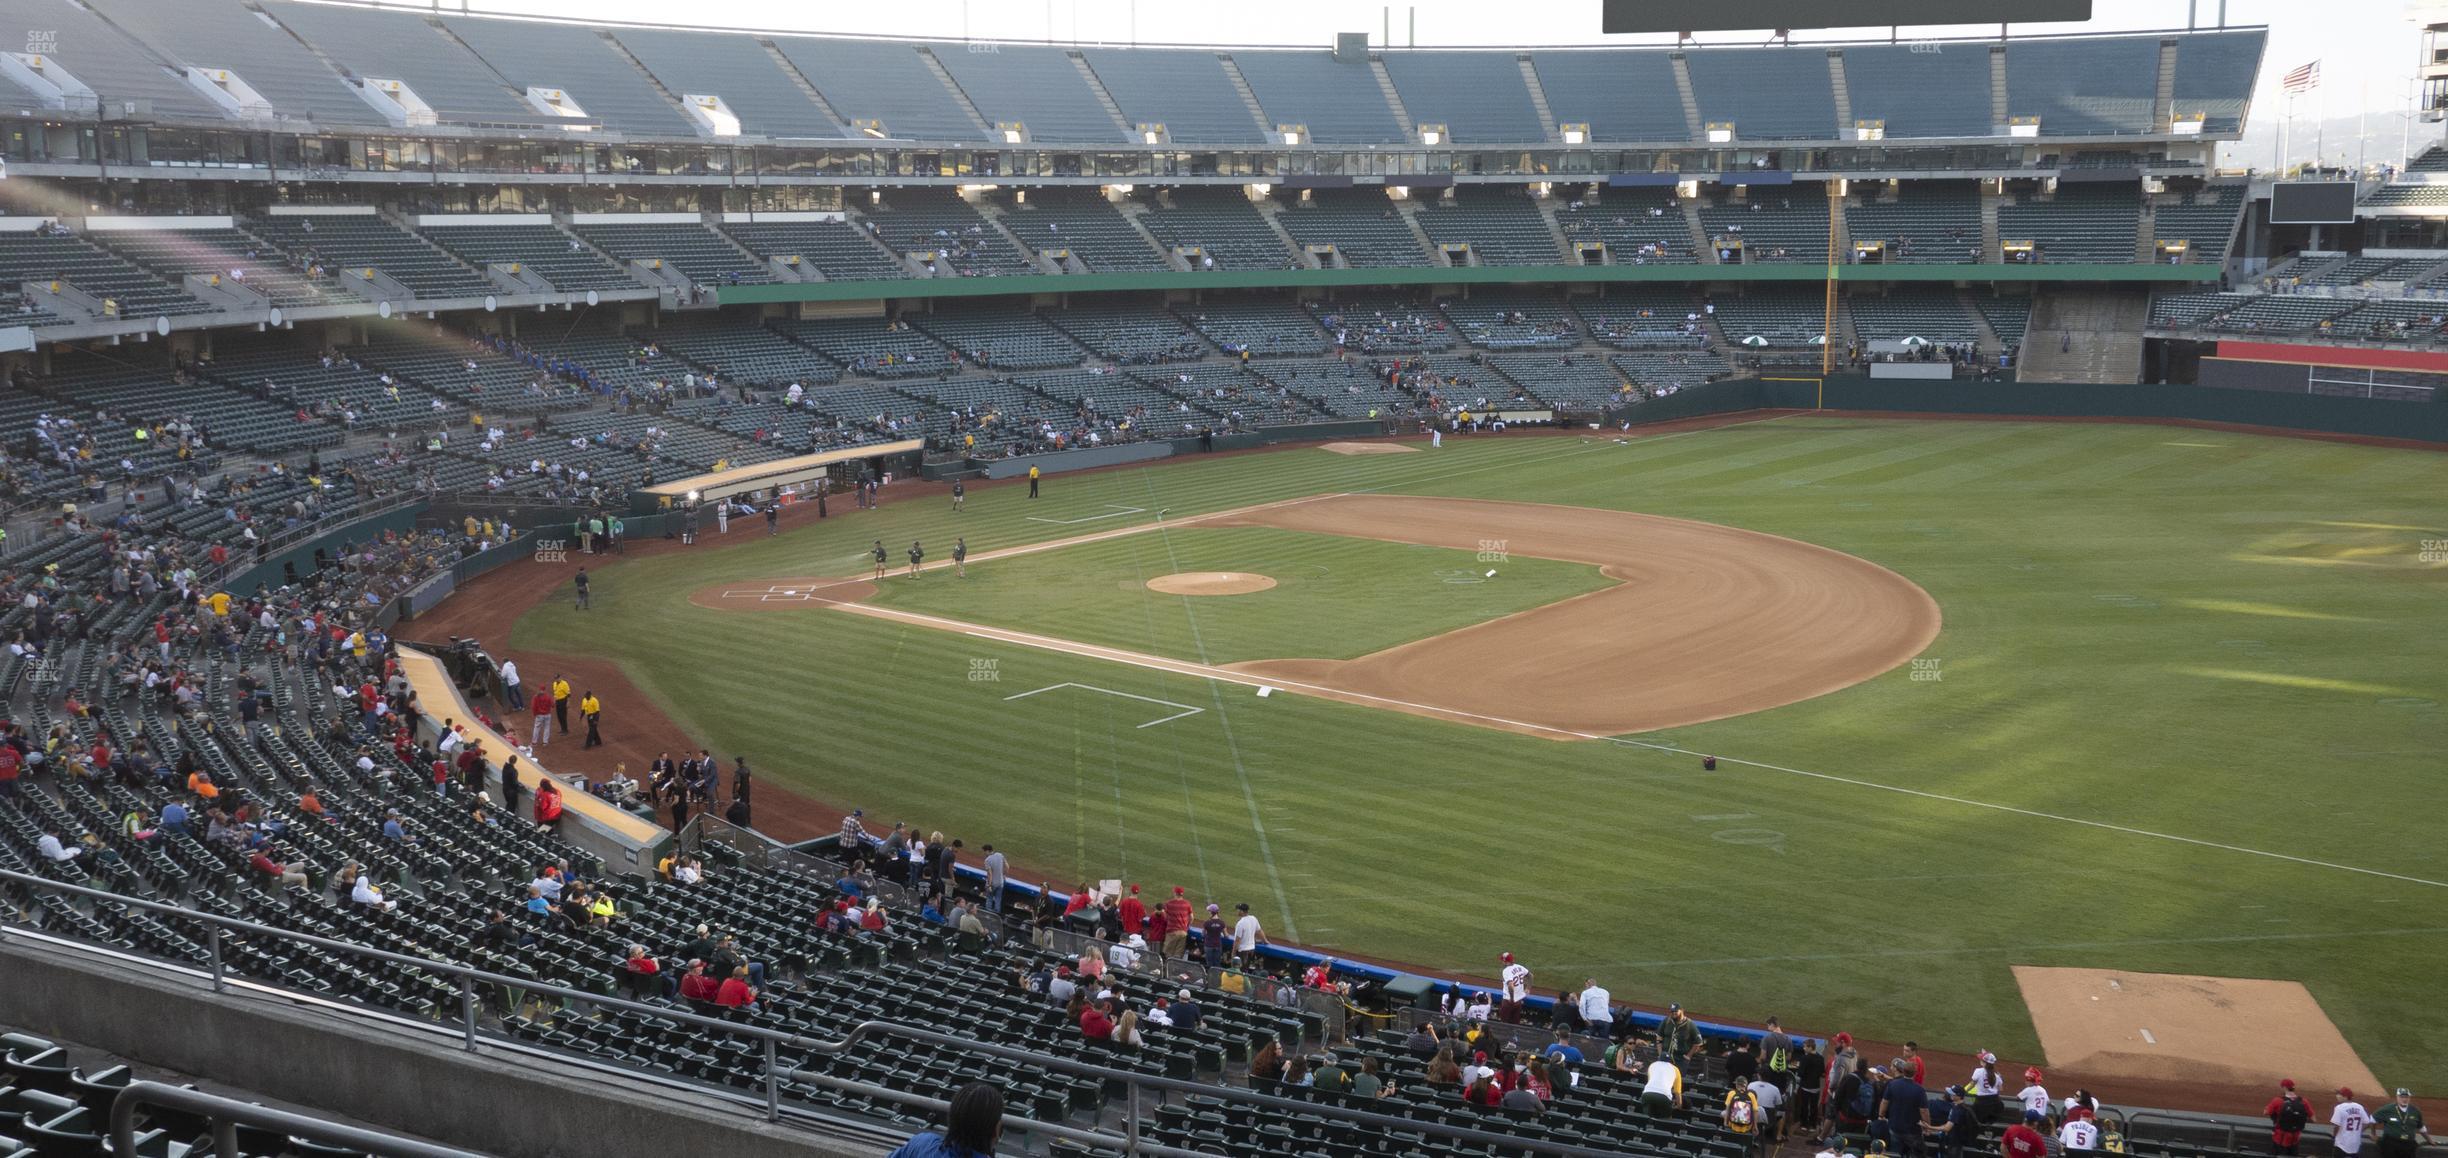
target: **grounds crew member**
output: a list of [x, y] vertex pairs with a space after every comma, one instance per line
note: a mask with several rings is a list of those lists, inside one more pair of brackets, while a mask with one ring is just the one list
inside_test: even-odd
[[1032, 464], [1028, 472], [1029, 488], [1028, 498], [1033, 499], [1039, 496], [1039, 483], [1040, 471], [1038, 465]]
[[553, 699], [553, 712], [560, 734], [566, 736], [569, 732], [567, 717], [567, 711], [572, 689], [571, 685], [563, 676], [556, 674], [550, 686]]
[[2380, 1108], [2372, 1117], [2379, 1130], [2380, 1158], [2414, 1158], [2420, 1146], [2430, 1144], [2431, 1138], [2427, 1131], [2422, 1111], [2414, 1105], [2410, 1089], [2400, 1087], [2395, 1090], [2393, 1102]]

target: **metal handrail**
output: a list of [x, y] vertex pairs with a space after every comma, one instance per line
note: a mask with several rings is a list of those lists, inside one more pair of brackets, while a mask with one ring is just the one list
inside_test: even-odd
[[[0, 880], [198, 921], [207, 927], [211, 988], [225, 993], [228, 982], [222, 950], [224, 930], [284, 940], [457, 977], [460, 983], [462, 1049], [473, 1051], [478, 1047], [476, 985], [481, 982], [611, 1009], [624, 1010], [699, 1028], [739, 1035], [762, 1042], [764, 1110], [768, 1122], [780, 1120], [780, 1086], [785, 1075], [837, 1087], [845, 1080], [780, 1065], [779, 1050], [784, 1044], [826, 1056], [845, 1056], [863, 1039], [888, 1036], [950, 1047], [1124, 1085], [1128, 1098], [1124, 1136], [1098, 1134], [1085, 1140], [1133, 1154], [1182, 1154], [1143, 1140], [1142, 1090], [1227, 1098], [1237, 1103], [1333, 1118], [1368, 1127], [1415, 1132], [1566, 1158], [1620, 1158], [1620, 1153], [1289, 1098], [1217, 1084], [1145, 1074], [883, 1020], [856, 1023], [839, 1041], [824, 1041], [785, 1031], [715, 1018], [664, 1005], [655, 1005], [353, 943], [54, 880], [0, 868]], [[1014, 1119], [1029, 1129], [1046, 1124]]]
[[108, 1112], [113, 1155], [136, 1155], [135, 1119], [138, 1109], [149, 1106], [203, 1116], [212, 1123], [214, 1155], [240, 1155], [236, 1128], [241, 1125], [280, 1132], [286, 1136], [337, 1146], [385, 1158], [483, 1158], [476, 1153], [284, 1111], [188, 1088], [150, 1081], [135, 1081], [119, 1090]]

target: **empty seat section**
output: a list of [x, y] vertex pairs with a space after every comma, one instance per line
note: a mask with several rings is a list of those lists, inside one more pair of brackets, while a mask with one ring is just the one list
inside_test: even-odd
[[2147, 38], [2057, 39], [2015, 40], [2006, 47], [2008, 116], [2039, 118], [2039, 132], [2045, 136], [2138, 134], [2152, 131], [2159, 67], [2158, 42]]
[[1197, 249], [1207, 261], [1194, 261], [1192, 267], [1225, 269], [1276, 270], [1298, 265], [1278, 234], [1239, 187], [1183, 186], [1164, 191], [1142, 214], [1142, 224], [1159, 243], [1174, 249]]
[[1384, 66], [1401, 96], [1404, 108], [1417, 125], [1444, 125], [1452, 144], [1534, 144], [1549, 140], [1551, 127], [1541, 124], [1521, 72], [1518, 54], [1511, 51], [1459, 50], [1389, 50], [1382, 53]]
[[617, 260], [662, 264], [701, 284], [738, 284], [772, 282], [776, 276], [764, 261], [745, 253], [700, 221], [681, 222], [584, 223], [574, 227], [582, 237]]
[[1000, 369], [1037, 369], [1078, 365], [1087, 355], [1081, 347], [1041, 317], [1000, 308], [949, 306], [910, 319], [913, 323], [976, 365]]
[[2139, 222], [2139, 186], [2116, 183], [2060, 183], [2054, 199], [2043, 199], [2035, 192], [2020, 193], [2015, 201], [1998, 207], [2000, 239], [2004, 242], [2031, 242], [2038, 245], [2042, 261], [2055, 263], [2074, 262], [2129, 264], [2136, 259]]
[[1592, 142], [1690, 142], [1696, 136], [1685, 116], [1669, 53], [1663, 51], [1557, 49], [1530, 54], [1552, 114], [1559, 124], [1587, 124]]
[[1097, 48], [1081, 49], [1084, 58], [1134, 131], [1142, 124], [1163, 124], [1170, 142], [1181, 144], [1225, 145], [1260, 144], [1266, 140], [1256, 119], [1250, 114], [1214, 51], [1192, 49]]
[[442, 123], [529, 124], [549, 119], [502, 83], [487, 64], [414, 12], [377, 10], [348, 6], [299, 3], [289, 0], [264, 0], [263, 8], [294, 33], [359, 78], [400, 81], [433, 111]]
[[1270, 132], [1277, 126], [1304, 125], [1309, 135], [1303, 144], [1375, 144], [1416, 143], [1409, 128], [1398, 123], [1367, 62], [1338, 60], [1325, 50], [1251, 50], [1233, 53], [1234, 62], [1270, 120]]
[[1467, 245], [1479, 265], [1553, 265], [1561, 261], [1547, 220], [1536, 201], [1522, 188], [1508, 187], [1457, 186], [1447, 198], [1425, 197], [1417, 202], [1418, 221], [1434, 245]]
[[975, 123], [957, 97], [927, 66], [914, 44], [776, 35], [774, 44], [840, 115], [854, 122], [877, 122], [887, 137], [930, 142], [975, 142], [986, 138], [986, 128]]
[[971, 52], [958, 43], [939, 43], [928, 46], [992, 128], [1016, 123], [1022, 126], [1029, 142], [1116, 145], [1132, 140], [1098, 100], [1066, 47], [1004, 43], [981, 46], [992, 50]]
[[1731, 123], [1737, 140], [1829, 140], [1839, 136], [1833, 86], [1824, 50], [1809, 48], [1713, 48], [1687, 51], [1686, 67], [1703, 124]]
[[1016, 238], [1038, 252], [1067, 251], [1091, 272], [1142, 272], [1170, 269], [1170, 263], [1150, 245], [1100, 189], [1090, 188], [1049, 187], [1029, 191], [1025, 202], [1013, 201], [1000, 204], [1002, 223]]
[[701, 135], [693, 123], [673, 107], [649, 78], [621, 51], [591, 28], [533, 21], [444, 16], [443, 23], [502, 76], [522, 91], [537, 88], [564, 91], [583, 111], [586, 118], [628, 135], [694, 140]]
[[361, 272], [369, 267], [398, 282], [419, 299], [479, 298], [496, 290], [490, 279], [463, 264], [427, 240], [407, 232], [369, 211], [361, 214], [273, 215], [246, 223], [250, 231], [288, 250], [293, 261], [336, 267], [339, 279], [365, 297], [380, 296], [370, 283], [364, 283]]
[[[158, 49], [171, 54], [174, 63], [197, 69], [225, 69], [235, 74], [282, 118], [342, 126], [388, 126], [390, 121], [351, 92], [341, 78], [292, 37], [256, 16], [237, 0], [111, 0], [106, 13], [114, 24]], [[114, 98], [126, 95], [113, 90], [106, 95]], [[99, 79], [88, 82], [99, 88]]]
[[892, 251], [922, 257], [922, 263], [940, 270], [939, 275], [988, 276], [1042, 272], [955, 190], [935, 188], [901, 188], [884, 191], [884, 201], [860, 206], [861, 212], [874, 224], [874, 236]]
[[845, 129], [833, 123], [754, 38], [742, 34], [697, 32], [666, 29], [623, 28], [614, 35], [667, 90], [685, 103], [700, 97], [717, 97], [737, 121], [740, 135], [827, 140], [841, 139]]
[[1731, 190], [1720, 191], [1715, 199], [1703, 200], [1699, 210], [1704, 232], [1719, 250], [1722, 261], [1746, 264], [1777, 263], [1823, 264], [1827, 261], [1830, 224], [1824, 186], [1816, 184], [1797, 184], [1786, 186], [1746, 186], [1739, 197]]
[[1992, 77], [1989, 45], [1984, 42], [1935, 41], [1916, 45], [1852, 45], [1841, 49], [1851, 113], [1854, 121], [1881, 121], [1886, 139], [1920, 138], [1989, 137], [1994, 131], [1991, 95]]
[[1856, 182], [1852, 188], [1861, 199], [1848, 204], [1845, 211], [1848, 233], [1855, 246], [1870, 240], [1882, 241], [1887, 264], [1951, 264], [1981, 261], [1982, 225], [1978, 186], [1969, 181], [1907, 181], [1894, 184]]
[[2241, 132], [2249, 99], [2266, 48], [2267, 32], [2259, 30], [2193, 33], [2180, 34], [2172, 87], [2173, 112], [2176, 117], [2201, 116], [2203, 134], [2229, 134]]
[[1611, 186], [1594, 194], [1595, 199], [1568, 202], [1555, 210], [1569, 247], [1592, 242], [1603, 244], [1612, 264], [1692, 264], [1701, 259], [1692, 249], [1691, 231], [1673, 186]]
[[641, 282], [553, 224], [526, 224], [422, 226], [421, 234], [480, 270], [495, 264], [515, 265], [542, 278], [555, 289], [565, 291], [641, 289]]
[[1377, 190], [1344, 190], [1312, 189], [1305, 199], [1285, 206], [1278, 219], [1297, 243], [1305, 247], [1330, 247], [1352, 267], [1421, 266], [1429, 262], [1409, 224], [1402, 219], [1385, 193]]
[[767, 257], [797, 257], [831, 281], [892, 279], [910, 276], [908, 270], [895, 255], [882, 248], [864, 224], [841, 221], [762, 221], [730, 222], [722, 226], [723, 231], [751, 253]]

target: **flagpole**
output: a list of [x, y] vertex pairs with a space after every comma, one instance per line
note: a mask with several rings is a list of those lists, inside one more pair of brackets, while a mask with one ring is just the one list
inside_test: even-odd
[[2288, 143], [2295, 93], [2288, 92], [2283, 95], [2279, 140], [2279, 149], [2276, 168], [2278, 177], [2282, 179], [2287, 175], [2289, 159]]

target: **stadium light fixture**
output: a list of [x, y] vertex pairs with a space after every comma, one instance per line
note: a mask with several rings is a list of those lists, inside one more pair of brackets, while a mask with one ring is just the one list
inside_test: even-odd
[[998, 137], [1005, 144], [1016, 145], [1026, 143], [1028, 139], [1028, 132], [1024, 122], [1014, 121], [1010, 122], [997, 122], [996, 129]]
[[1735, 125], [1731, 122], [1710, 122], [1705, 126], [1706, 140], [1712, 144], [1728, 144], [1734, 139]]
[[2199, 136], [2203, 131], [2206, 118], [2204, 112], [2177, 113], [2170, 125], [2171, 134], [2181, 136]]
[[1254, 183], [1247, 187], [1251, 197], [1260, 198], [1270, 195], [1272, 190], [1272, 183]]
[[1582, 123], [1568, 123], [1560, 126], [1559, 133], [1562, 143], [1571, 146], [1585, 145], [1590, 137], [1589, 125]]
[[1856, 140], [1863, 142], [1884, 141], [1886, 134], [1886, 129], [1884, 120], [1857, 120], [1855, 126]]
[[1169, 134], [1164, 124], [1157, 122], [1144, 122], [1136, 124], [1136, 128], [1143, 144], [1154, 146], [1169, 143]]
[[1307, 135], [1305, 125], [1301, 124], [1279, 124], [1277, 128], [1282, 144], [1288, 147], [1295, 147], [1300, 146]]
[[1432, 147], [1447, 143], [1450, 134], [1444, 124], [1420, 124], [1417, 129], [1421, 144]]

